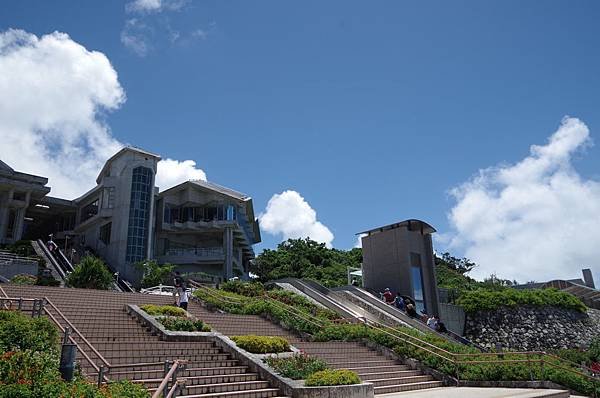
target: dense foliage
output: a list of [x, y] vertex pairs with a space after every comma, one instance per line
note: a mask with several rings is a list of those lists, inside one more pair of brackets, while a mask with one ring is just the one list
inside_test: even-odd
[[562, 358], [574, 363], [579, 364], [583, 364], [589, 368], [593, 363], [600, 363], [600, 337], [596, 337], [598, 338], [593, 339], [588, 349], [587, 350], [579, 349], [562, 349], [554, 351], [554, 354]]
[[184, 318], [170, 317], [161, 317], [157, 319], [167, 330], [174, 331], [201, 332], [210, 332], [211, 328], [200, 320]]
[[553, 306], [583, 312], [587, 312], [587, 307], [582, 303], [580, 299], [568, 293], [560, 291], [556, 289], [535, 289], [531, 290], [527, 289], [520, 290], [508, 288], [496, 291], [481, 289], [464, 293], [458, 300], [457, 304], [462, 306], [467, 313], [474, 313], [478, 311], [493, 311], [503, 306], [510, 307], [529, 305], [536, 306]]
[[56, 349], [58, 342], [58, 335], [57, 330], [51, 322], [46, 318], [31, 318], [15, 311], [6, 311], [2, 310], [0, 313], [0, 352], [6, 352], [22, 350], [30, 350], [44, 352]]
[[172, 283], [171, 278], [175, 265], [169, 264], [158, 264], [155, 260], [143, 261], [136, 264], [136, 267], [141, 270], [143, 274], [140, 287], [145, 288], [157, 286], [161, 284], [166, 284], [168, 285]]
[[304, 353], [297, 353], [292, 356], [286, 357], [280, 357], [272, 356], [265, 359], [265, 362], [283, 376], [296, 380], [301, 379], [305, 379], [312, 374], [318, 371], [328, 369], [327, 363], [318, 358], [312, 357]]
[[290, 239], [279, 244], [275, 250], [265, 249], [256, 259], [250, 267], [250, 272], [257, 275], [262, 282], [288, 277], [312, 279], [328, 287], [347, 285], [347, 267], [359, 268], [362, 261], [362, 250], [356, 248], [348, 251], [327, 248], [324, 244], [308, 239]]
[[245, 282], [238, 280], [234, 280], [230, 281], [227, 281], [221, 284], [221, 288], [222, 290], [246, 296], [253, 297], [260, 296], [265, 293], [265, 289], [262, 283], [254, 282]]
[[75, 266], [74, 271], [67, 276], [66, 283], [69, 287], [93, 289], [108, 290], [113, 282], [113, 275], [101, 259], [93, 256], [86, 256]]
[[99, 388], [77, 376], [73, 382], [64, 382], [59, 373], [58, 335], [55, 327], [45, 318], [30, 318], [18, 312], [6, 311], [0, 311], [0, 398], [82, 398], [147, 398], [150, 394], [140, 386], [126, 381], [114, 383]]
[[245, 335], [243, 336], [234, 336], [230, 338], [235, 342], [237, 346], [249, 352], [258, 354], [275, 353], [287, 352], [290, 351], [290, 347], [289, 343], [285, 338], [274, 336], [267, 336]]
[[154, 316], [158, 316], [162, 315], [167, 316], [171, 316], [186, 317], [186, 312], [184, 309], [170, 305], [164, 305], [160, 306], [160, 305], [147, 304], [145, 305], [141, 305], [140, 308], [141, 309], [150, 315]]
[[358, 375], [352, 371], [344, 369], [327, 369], [325, 370], [319, 371], [312, 374], [306, 379], [305, 384], [307, 386], [328, 386], [345, 385], [360, 384], [361, 381]]

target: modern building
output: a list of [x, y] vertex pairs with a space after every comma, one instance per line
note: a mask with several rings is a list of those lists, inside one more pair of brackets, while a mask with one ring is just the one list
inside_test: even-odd
[[134, 265], [141, 261], [154, 259], [161, 263], [169, 262], [178, 265], [182, 272], [202, 272], [226, 278], [247, 276], [249, 261], [254, 258], [252, 245], [261, 241], [258, 223], [254, 216], [252, 199], [246, 195], [205, 181], [188, 181], [162, 192], [155, 186], [155, 177], [160, 156], [137, 148], [125, 147], [106, 162], [97, 178], [95, 187], [77, 199], [68, 200], [47, 196], [50, 190], [46, 178], [16, 172], [4, 163], [0, 163], [0, 243], [11, 243], [20, 239], [46, 239], [50, 233], [55, 239], [72, 247], [92, 251], [101, 257], [124, 278], [135, 283], [141, 278], [141, 271]]
[[385, 288], [389, 288], [392, 292], [411, 297], [416, 302], [417, 312], [423, 310], [429, 314], [439, 314], [439, 304], [431, 234], [437, 231], [432, 226], [420, 220], [412, 219], [361, 232], [362, 238], [363, 262], [362, 269], [363, 287], [376, 292], [383, 292]]

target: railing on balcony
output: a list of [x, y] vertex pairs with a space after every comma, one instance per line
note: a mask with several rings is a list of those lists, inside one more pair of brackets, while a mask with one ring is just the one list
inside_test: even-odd
[[188, 256], [211, 257], [217, 257], [224, 256], [224, 249], [221, 247], [211, 247], [207, 248], [170, 248], [165, 251], [165, 256]]

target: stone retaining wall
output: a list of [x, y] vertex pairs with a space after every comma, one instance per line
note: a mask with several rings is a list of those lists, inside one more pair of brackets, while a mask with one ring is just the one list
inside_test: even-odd
[[571, 310], [553, 307], [522, 306], [524, 307], [504, 307], [494, 311], [481, 312], [467, 315], [465, 331], [465, 337], [486, 348], [494, 348], [498, 342], [504, 349], [527, 350], [539, 350], [588, 347], [593, 337], [600, 337], [600, 310], [589, 309], [586, 314]]

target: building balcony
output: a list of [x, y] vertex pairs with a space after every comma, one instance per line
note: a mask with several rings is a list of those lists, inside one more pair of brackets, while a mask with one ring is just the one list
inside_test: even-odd
[[159, 263], [187, 264], [223, 262], [225, 258], [224, 248], [220, 247], [212, 247], [208, 248], [172, 248], [165, 251], [164, 255], [158, 256]]

